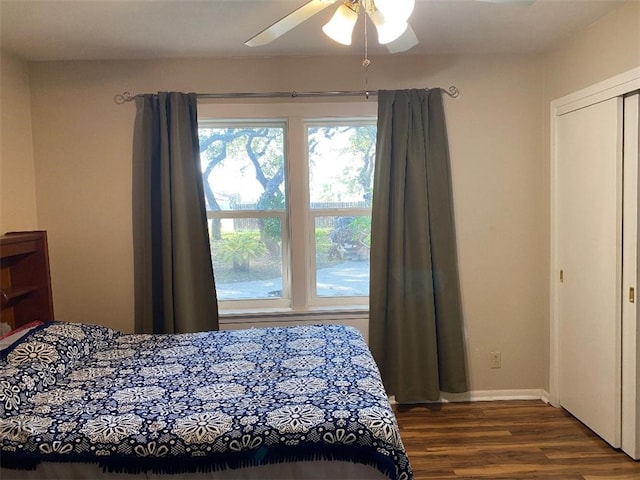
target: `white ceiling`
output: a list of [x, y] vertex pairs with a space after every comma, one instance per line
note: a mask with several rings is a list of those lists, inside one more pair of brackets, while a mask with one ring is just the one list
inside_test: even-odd
[[[50, 60], [126, 59], [188, 57], [310, 55], [360, 54], [364, 47], [363, 18], [359, 19], [354, 35], [354, 44], [350, 47], [344, 47], [326, 38], [320, 28], [331, 16], [336, 7], [331, 6], [267, 46], [250, 48], [244, 45], [245, 41], [272, 23], [303, 4], [307, 0], [0, 0], [0, 46], [24, 59], [33, 61]], [[531, 5], [504, 4], [475, 0], [416, 0], [416, 6], [410, 21], [421, 43], [406, 54], [515, 53], [543, 52], [549, 50], [622, 4], [626, 0], [537, 0]], [[386, 48], [377, 46], [375, 31], [371, 26], [369, 38], [369, 53], [374, 54], [387, 54]]]

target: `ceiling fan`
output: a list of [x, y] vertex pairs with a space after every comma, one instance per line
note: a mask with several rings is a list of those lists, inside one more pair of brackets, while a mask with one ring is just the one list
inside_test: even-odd
[[[322, 27], [325, 34], [339, 43], [346, 45], [351, 45], [352, 33], [360, 13], [364, 12], [371, 20], [377, 29], [379, 43], [385, 45], [391, 53], [406, 51], [419, 43], [414, 30], [407, 22], [415, 5], [415, 0], [341, 0], [341, 3], [330, 20]], [[338, 0], [311, 0], [285, 16], [245, 42], [245, 45], [252, 47], [266, 45], [323, 10], [338, 2]], [[486, 2], [530, 5], [535, 0], [477, 0]]]

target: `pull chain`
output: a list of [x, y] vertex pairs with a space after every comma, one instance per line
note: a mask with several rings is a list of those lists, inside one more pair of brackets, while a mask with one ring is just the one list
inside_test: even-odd
[[[362, 63], [365, 71], [364, 77], [365, 91], [365, 97], [367, 101], [369, 99], [368, 80], [368, 69], [371, 64], [371, 62], [368, 57], [368, 40], [367, 19], [365, 14], [364, 17], [364, 59]], [[365, 11], [369, 7], [368, 2], [365, 6]]]

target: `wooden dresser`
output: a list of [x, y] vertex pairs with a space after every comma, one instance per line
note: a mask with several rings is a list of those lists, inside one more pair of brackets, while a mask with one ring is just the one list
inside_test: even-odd
[[31, 231], [10, 233], [0, 236], [0, 322], [8, 323], [13, 328], [35, 320], [47, 321], [54, 319], [48, 253], [47, 236], [45, 231]]

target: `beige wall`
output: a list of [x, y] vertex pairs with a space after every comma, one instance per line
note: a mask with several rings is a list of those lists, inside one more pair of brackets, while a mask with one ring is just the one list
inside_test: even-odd
[[[550, 105], [551, 101], [640, 66], [640, 1], [631, 0], [593, 24], [587, 29], [564, 43], [562, 47], [546, 55], [544, 59], [543, 82], [543, 134], [545, 178], [549, 179], [550, 143]], [[550, 183], [546, 180], [544, 200], [545, 210], [549, 210]], [[543, 256], [550, 266], [550, 253], [548, 247]], [[549, 361], [549, 344], [546, 343], [545, 361]], [[545, 322], [545, 335], [549, 336], [549, 323]], [[550, 221], [545, 224], [548, 239]], [[542, 388], [549, 390], [548, 378]]]
[[587, 29], [564, 43], [562, 47], [547, 55], [544, 61], [544, 94], [545, 112], [548, 112], [550, 101], [612, 77], [640, 65], [640, 0], [630, 0], [620, 7], [593, 24]]
[[34, 166], [29, 76], [27, 64], [5, 52], [0, 50], [0, 216], [0, 232], [37, 229], [37, 222]]
[[[446, 99], [450, 140], [462, 283], [472, 389], [538, 389], [546, 380], [545, 358], [548, 340], [541, 327], [547, 319], [546, 246], [546, 172], [540, 160], [542, 153], [542, 68], [538, 56], [461, 56], [424, 57], [400, 56], [373, 60], [369, 77], [370, 89], [457, 85], [463, 94], [458, 99]], [[35, 63], [31, 67], [31, 83], [39, 226], [49, 231], [55, 305], [58, 319], [93, 322], [128, 331], [133, 329], [133, 283], [131, 233], [131, 144], [135, 105], [114, 105], [112, 96], [123, 91], [142, 92], [173, 90], [200, 92], [363, 89], [361, 57], [329, 57], [325, 58], [200, 59], [167, 61]], [[502, 351], [503, 369], [489, 370], [489, 351]]]

